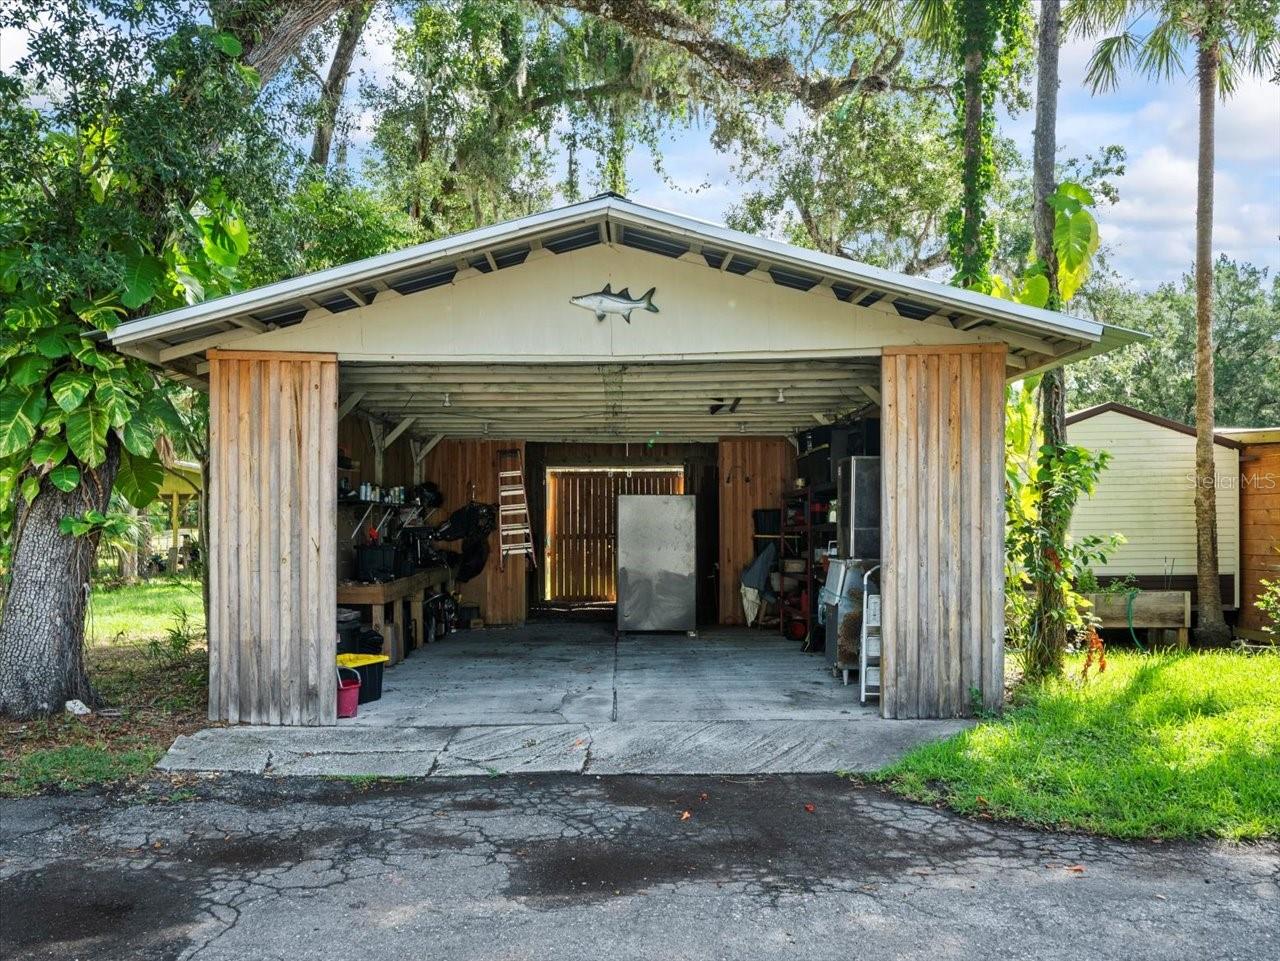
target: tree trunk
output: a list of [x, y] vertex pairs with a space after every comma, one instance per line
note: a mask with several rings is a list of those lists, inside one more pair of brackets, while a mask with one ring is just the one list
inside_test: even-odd
[[[1061, 13], [1059, 0], [1042, 0], [1038, 36], [1036, 108], [1033, 148], [1033, 218], [1035, 254], [1046, 270], [1050, 291], [1048, 306], [1053, 310], [1061, 307], [1057, 278], [1057, 262], [1053, 242], [1055, 213], [1046, 200], [1055, 191], [1056, 121], [1059, 80]], [[1054, 580], [1034, 583], [1035, 600], [1025, 666], [1027, 677], [1054, 677], [1061, 673], [1067, 640], [1066, 625], [1060, 615], [1068, 603], [1065, 592]], [[1043, 374], [1039, 390], [1040, 416], [1044, 444], [1057, 448], [1065, 446], [1065, 383], [1062, 368], [1057, 366]], [[1052, 544], [1062, 544], [1067, 536], [1066, 524], [1051, 532], [1049, 538]], [[1041, 493], [1043, 497], [1051, 480], [1041, 481]]]
[[323, 169], [327, 166], [338, 115], [345, 92], [353, 61], [364, 29], [370, 17], [374, 5], [372, 0], [368, 0], [349, 9], [342, 19], [342, 25], [333, 59], [321, 90], [319, 106], [320, 114], [313, 139], [310, 162]]
[[1217, 536], [1217, 508], [1214, 450], [1214, 339], [1212, 323], [1213, 265], [1212, 245], [1215, 114], [1220, 50], [1217, 40], [1199, 43], [1197, 54], [1197, 66], [1199, 97], [1199, 135], [1196, 224], [1196, 315], [1197, 329], [1196, 362], [1196, 481], [1195, 496], [1198, 600], [1197, 641], [1209, 646], [1226, 646], [1232, 636], [1224, 620], [1220, 590]]
[[60, 712], [68, 699], [79, 699], [92, 706], [96, 703], [83, 663], [86, 598], [99, 537], [97, 533], [81, 537], [63, 535], [59, 530], [60, 519], [92, 510], [106, 512], [119, 461], [119, 442], [112, 433], [108, 440], [106, 462], [95, 471], [85, 471], [79, 488], [64, 494], [46, 482], [15, 529], [10, 583], [0, 623], [0, 715], [25, 718]]
[[210, 5], [214, 21], [219, 28], [232, 32], [243, 43], [243, 61], [258, 71], [264, 86], [281, 70], [313, 30], [340, 11], [353, 5], [351, 0], [285, 0], [273, 3], [264, 3], [259, 0], [216, 0]]
[[969, 52], [963, 62], [964, 105], [962, 131], [963, 144], [962, 165], [962, 181], [964, 185], [961, 210], [961, 262], [957, 266], [959, 283], [965, 287], [973, 287], [982, 279], [980, 275], [986, 272], [978, 264], [980, 238], [984, 216], [983, 191], [976, 186], [983, 157], [983, 121], [984, 107], [982, 87], [983, 58], [978, 52]]

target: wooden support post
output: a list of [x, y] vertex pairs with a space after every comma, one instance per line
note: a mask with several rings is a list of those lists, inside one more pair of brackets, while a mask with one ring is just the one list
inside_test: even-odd
[[337, 418], [339, 422], [349, 414], [360, 402], [365, 397], [367, 392], [363, 390], [356, 390], [343, 399], [338, 409]]
[[403, 434], [415, 421], [417, 417], [411, 416], [407, 416], [400, 421], [389, 433], [386, 433], [382, 441], [383, 450], [389, 448], [393, 442]]
[[946, 346], [885, 348], [882, 369], [882, 656], [881, 713], [886, 717], [946, 717], [971, 713], [971, 691], [979, 691], [984, 708], [998, 709], [1003, 697], [1004, 385], [1005, 347], [999, 343]]
[[171, 575], [177, 575], [178, 569], [180, 514], [180, 502], [178, 493], [171, 494], [170, 515], [171, 540], [169, 552], [168, 570]]
[[374, 419], [368, 419], [366, 423], [369, 430], [373, 448], [374, 458], [374, 483], [380, 487], [383, 483], [384, 455], [385, 446], [383, 442], [386, 428], [382, 422]]

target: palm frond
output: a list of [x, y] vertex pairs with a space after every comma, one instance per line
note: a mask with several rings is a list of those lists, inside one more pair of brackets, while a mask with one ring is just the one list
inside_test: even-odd
[[1185, 72], [1182, 54], [1191, 39], [1185, 31], [1182, 20], [1175, 18], [1168, 18], [1159, 21], [1141, 43], [1135, 61], [1136, 68], [1142, 73], [1156, 80], [1165, 81]]
[[1125, 32], [1132, 29], [1137, 9], [1148, 7], [1146, 3], [1135, 3], [1130, 0], [1069, 0], [1063, 11], [1063, 27], [1069, 36], [1086, 38], [1108, 33]]
[[1098, 41], [1089, 60], [1085, 76], [1085, 81], [1095, 93], [1117, 89], [1120, 71], [1128, 68], [1138, 55], [1141, 45], [1137, 37], [1129, 30], [1112, 36], [1105, 37]]

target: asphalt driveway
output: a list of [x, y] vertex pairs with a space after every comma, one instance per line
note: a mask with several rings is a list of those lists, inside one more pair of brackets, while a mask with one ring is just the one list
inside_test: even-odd
[[1123, 844], [977, 822], [902, 802], [829, 776], [719, 777], [538, 777], [419, 779], [393, 783], [252, 777], [197, 780], [177, 789], [163, 778], [126, 797], [42, 798], [0, 802], [0, 956], [12, 958], [388, 959], [736, 959], [959, 958], [1280, 958], [1280, 852], [1275, 845]]

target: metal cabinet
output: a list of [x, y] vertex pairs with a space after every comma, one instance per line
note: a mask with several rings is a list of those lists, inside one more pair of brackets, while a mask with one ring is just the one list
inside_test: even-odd
[[617, 535], [617, 630], [622, 631], [693, 631], [696, 627], [696, 522], [695, 497], [686, 495], [618, 495]]

